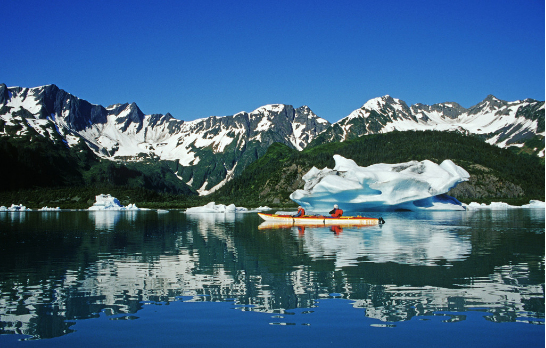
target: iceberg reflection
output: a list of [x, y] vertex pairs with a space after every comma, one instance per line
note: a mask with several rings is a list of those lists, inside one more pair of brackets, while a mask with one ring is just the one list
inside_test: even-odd
[[259, 229], [291, 229], [303, 242], [304, 251], [314, 260], [327, 259], [335, 259], [336, 269], [348, 266], [354, 266], [363, 261], [367, 262], [382, 263], [393, 262], [401, 264], [426, 266], [447, 265], [452, 262], [464, 260], [472, 252], [472, 246], [469, 239], [454, 232], [452, 227], [427, 225], [408, 226], [405, 222], [392, 220], [385, 224], [378, 226], [333, 226], [285, 225], [265, 222], [260, 225]]

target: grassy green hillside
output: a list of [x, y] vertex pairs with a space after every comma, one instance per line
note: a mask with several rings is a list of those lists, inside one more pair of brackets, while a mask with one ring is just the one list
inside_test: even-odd
[[325, 167], [334, 168], [333, 154], [338, 154], [354, 160], [359, 166], [366, 166], [377, 163], [396, 163], [426, 159], [439, 163], [449, 158], [472, 174], [470, 181], [459, 185], [449, 193], [464, 202], [476, 201], [480, 202], [503, 201], [513, 204], [525, 204], [531, 199], [544, 200], [545, 191], [544, 172], [544, 160], [534, 156], [516, 153], [490, 145], [475, 137], [452, 133], [429, 131], [423, 132], [409, 131], [370, 135], [340, 143], [333, 143], [312, 147], [300, 152], [279, 144], [272, 145], [266, 154], [247, 168], [239, 177], [225, 185], [220, 191], [209, 198], [217, 202], [232, 202], [246, 206], [271, 205], [290, 205], [289, 194], [299, 188], [303, 188], [302, 176], [313, 166], [321, 169]]

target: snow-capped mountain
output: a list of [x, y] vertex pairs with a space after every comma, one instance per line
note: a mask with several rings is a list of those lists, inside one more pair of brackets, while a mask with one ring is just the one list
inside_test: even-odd
[[263, 106], [249, 113], [243, 112], [230, 116], [219, 117], [213, 116], [188, 122], [175, 119], [169, 114], [164, 115], [158, 114], [146, 115], [134, 104], [118, 104], [107, 107], [92, 104], [76, 97], [53, 85], [32, 88], [8, 87], [4, 83], [0, 87], [0, 135], [15, 136], [25, 134], [31, 128], [43, 136], [62, 140], [71, 147], [83, 140], [98, 156], [114, 160], [139, 161], [147, 159], [170, 160], [178, 163], [176, 170], [178, 177], [202, 194], [214, 191], [263, 154], [273, 142], [280, 142], [300, 150], [331, 124], [314, 114], [307, 106], [296, 108], [289, 105], [277, 104]]
[[404, 101], [387, 96], [372, 99], [346, 117], [333, 124], [317, 116], [306, 105], [298, 108], [282, 104], [265, 105], [251, 112], [242, 112], [229, 116], [213, 116], [188, 122], [173, 118], [169, 113], [145, 115], [136, 104], [118, 104], [107, 107], [92, 104], [52, 85], [31, 88], [9, 87], [0, 83], [0, 136], [20, 136], [32, 130], [56, 142], [64, 142], [70, 147], [84, 143], [100, 157], [118, 161], [166, 160], [174, 162], [173, 170], [179, 178], [201, 194], [215, 191], [263, 154], [272, 143], [279, 142], [299, 150], [303, 149], [311, 143], [316, 144], [345, 140], [368, 134], [410, 130], [425, 130], [454, 131], [480, 135], [488, 142], [501, 147], [520, 146], [531, 139], [538, 148], [539, 155], [544, 157], [544, 102], [529, 99], [522, 101], [508, 102], [489, 96], [476, 106], [466, 109], [456, 103], [450, 102], [432, 105], [415, 104], [409, 107]]
[[539, 156], [544, 157], [544, 101], [539, 101], [528, 99], [521, 101], [507, 102], [490, 95], [477, 105], [467, 109], [454, 102], [449, 102], [431, 105], [416, 104], [409, 107], [404, 101], [387, 96], [372, 99], [346, 117], [335, 123], [316, 140], [321, 143], [335, 141], [342, 141], [367, 134], [384, 133], [393, 131], [422, 130], [457, 131], [467, 134], [474, 134], [482, 136], [488, 143], [501, 147], [514, 146], [522, 147], [525, 142], [538, 136], [542, 143]]

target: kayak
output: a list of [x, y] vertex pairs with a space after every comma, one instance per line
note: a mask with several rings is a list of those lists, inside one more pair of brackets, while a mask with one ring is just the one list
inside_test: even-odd
[[385, 221], [381, 218], [375, 218], [356, 216], [344, 216], [336, 218], [318, 215], [305, 215], [301, 217], [295, 217], [291, 215], [282, 215], [262, 213], [257, 213], [264, 221], [290, 224], [295, 225], [305, 224], [316, 225], [367, 225], [372, 225], [383, 224]]

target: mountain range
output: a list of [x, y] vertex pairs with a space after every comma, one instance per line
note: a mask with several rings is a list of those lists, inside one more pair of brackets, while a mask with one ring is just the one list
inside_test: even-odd
[[281, 143], [297, 150], [332, 142], [341, 142], [371, 134], [413, 130], [438, 130], [472, 134], [497, 147], [512, 147], [544, 158], [544, 102], [531, 99], [509, 102], [500, 100], [490, 95], [480, 103], [467, 109], [453, 102], [431, 105], [417, 104], [409, 106], [402, 100], [386, 96], [372, 99], [349, 115], [332, 124], [316, 115], [308, 106], [295, 107], [283, 104], [265, 105], [251, 112], [242, 112], [228, 116], [213, 116], [186, 122], [175, 118], [170, 113], [145, 115], [135, 103], [116, 104], [106, 107], [83, 100], [53, 85], [30, 88], [12, 87], [0, 83], [0, 137], [18, 138], [32, 133], [70, 148], [85, 146], [100, 158], [127, 163], [136, 162], [169, 161], [172, 172], [180, 180], [203, 196], [213, 192], [238, 175], [249, 165], [262, 156], [272, 143]]

